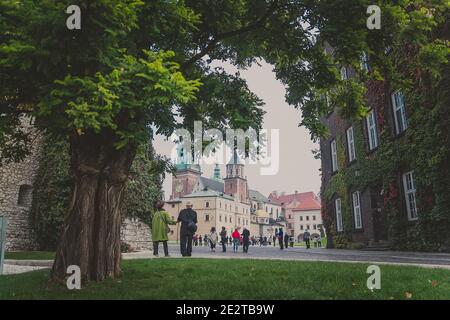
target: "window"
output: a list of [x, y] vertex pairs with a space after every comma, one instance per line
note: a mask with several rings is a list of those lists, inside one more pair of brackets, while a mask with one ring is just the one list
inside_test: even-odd
[[339, 198], [335, 200], [335, 204], [336, 222], [336, 228], [338, 232], [342, 232], [343, 230], [343, 220], [341, 208], [341, 199]]
[[209, 222], [207, 221], [209, 221], [209, 216], [207, 213], [205, 216], [205, 221]]
[[32, 199], [32, 195], [33, 187], [30, 185], [23, 184], [25, 185], [20, 185], [19, 190], [17, 205], [26, 207], [31, 206]]
[[170, 205], [173, 207], [171, 208], [175, 208], [175, 204]]
[[378, 146], [378, 140], [376, 124], [376, 120], [375, 111], [372, 109], [366, 118], [368, 134], [369, 144], [369, 150], [372, 150]]
[[366, 52], [363, 52], [361, 59], [361, 69], [366, 72], [370, 72], [369, 59], [367, 55]]
[[306, 216], [306, 221], [309, 221], [309, 216]]
[[416, 189], [413, 175], [413, 171], [408, 172], [403, 175], [403, 180], [405, 196], [406, 205], [408, 217], [408, 220], [417, 220], [418, 216], [417, 212], [416, 199]]
[[219, 216], [219, 222], [223, 221], [222, 220], [222, 216], [220, 214]]
[[225, 218], [225, 223], [227, 223], [227, 219], [228, 220], [226, 215]]
[[314, 222], [316, 220], [316, 216], [314, 215], [312, 217]]
[[313, 226], [313, 229], [317, 229], [317, 225], [315, 223]]
[[219, 203], [219, 207], [222, 208], [221, 203], [220, 201]]
[[302, 225], [300, 225], [300, 230], [304, 230], [304, 226]]
[[207, 200], [205, 203], [205, 207], [208, 208], [209, 208], [209, 203]]
[[342, 67], [340, 70], [341, 79], [343, 80], [347, 80], [348, 78], [348, 74], [347, 69], [346, 67]]
[[300, 216], [300, 221], [303, 221], [303, 216]]
[[404, 95], [399, 91], [398, 91], [392, 94], [392, 101], [394, 117], [396, 134], [399, 134], [406, 130], [407, 126], [408, 127], [405, 109]]
[[337, 140], [332, 140], [330, 144], [331, 148], [332, 167], [332, 172], [334, 172], [338, 170], [337, 150], [336, 141]]
[[354, 135], [353, 126], [349, 127], [346, 132], [347, 139], [347, 143], [348, 157], [350, 163], [356, 159], [355, 145], [354, 142]]
[[238, 218], [238, 224], [241, 224], [241, 218]]
[[360, 200], [360, 192], [358, 191], [352, 193], [353, 207], [354, 218], [355, 224], [355, 229], [361, 229], [362, 227], [361, 211]]
[[270, 214], [273, 215], [273, 208], [270, 209]]
[[306, 225], [307, 230], [311, 229], [310, 228], [310, 225]]

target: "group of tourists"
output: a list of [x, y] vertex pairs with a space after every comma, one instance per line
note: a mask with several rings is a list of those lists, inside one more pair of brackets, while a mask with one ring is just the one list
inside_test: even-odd
[[[158, 201], [156, 205], [156, 210], [151, 216], [151, 225], [154, 256], [158, 256], [159, 243], [163, 244], [164, 253], [167, 258], [169, 256], [168, 249], [168, 241], [169, 225], [174, 225], [181, 222], [180, 233], [180, 252], [183, 257], [191, 256], [192, 252], [192, 245], [199, 246], [209, 246], [211, 251], [215, 252], [217, 244], [220, 243], [222, 248], [222, 252], [227, 252], [227, 245], [232, 245], [232, 251], [237, 253], [240, 245], [244, 253], [248, 253], [250, 245], [271, 245], [272, 240], [275, 247], [278, 240], [281, 251], [289, 246], [293, 247], [294, 238], [284, 233], [282, 228], [276, 229], [275, 234], [272, 238], [262, 237], [257, 238], [250, 235], [250, 231], [244, 227], [241, 234], [237, 228], [228, 236], [226, 227], [222, 227], [218, 234], [216, 228], [212, 227], [209, 234], [201, 235], [196, 235], [197, 227], [197, 214], [192, 208], [192, 203], [188, 201], [186, 204], [186, 208], [180, 211], [177, 221], [173, 220], [164, 209], [165, 201]], [[303, 240], [309, 250], [311, 237], [309, 230], [305, 230], [303, 234]], [[320, 239], [316, 244], [321, 243]]]

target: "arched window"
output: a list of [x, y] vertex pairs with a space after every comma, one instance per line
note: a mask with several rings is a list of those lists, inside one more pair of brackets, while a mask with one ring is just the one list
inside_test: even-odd
[[19, 192], [17, 204], [20, 206], [28, 207], [31, 206], [32, 198], [32, 193], [33, 189], [31, 185], [23, 184], [25, 185], [20, 185], [19, 190]]

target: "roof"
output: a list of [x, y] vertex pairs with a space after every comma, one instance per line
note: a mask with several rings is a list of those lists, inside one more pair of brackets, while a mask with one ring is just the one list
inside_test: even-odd
[[294, 201], [298, 202], [298, 205], [292, 209], [293, 211], [316, 210], [320, 210], [321, 206], [320, 199], [316, 196], [314, 192], [306, 192], [302, 193], [298, 193], [286, 195], [280, 195], [278, 196], [273, 193], [269, 194], [269, 200], [277, 201], [285, 205], [290, 203]]
[[233, 155], [227, 165], [233, 164], [237, 164], [242, 165], [242, 163], [237, 153], [236, 148], [233, 152]]
[[200, 176], [199, 178], [201, 183], [203, 186], [205, 188], [216, 191], [222, 193], [224, 192], [224, 183], [221, 181], [216, 179], [212, 179]]
[[203, 190], [195, 192], [182, 196], [181, 198], [187, 198], [206, 197], [219, 197], [231, 200], [234, 200], [234, 198], [221, 192], [218, 192], [214, 190], [206, 189], [207, 190]]
[[249, 192], [249, 196], [251, 200], [254, 200], [264, 202], [268, 202], [268, 198], [266, 197], [262, 194], [259, 191], [250, 189]]

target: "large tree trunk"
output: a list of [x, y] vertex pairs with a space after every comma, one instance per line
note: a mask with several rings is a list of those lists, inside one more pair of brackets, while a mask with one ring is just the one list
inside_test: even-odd
[[120, 275], [120, 232], [122, 204], [128, 176], [131, 165], [136, 153], [136, 147], [128, 146], [118, 150], [114, 147], [114, 143], [108, 134], [88, 134], [80, 135], [73, 135], [71, 142], [71, 169], [74, 176], [74, 186], [71, 199], [57, 251], [52, 271], [52, 281], [63, 282], [66, 277], [67, 267], [71, 265], [80, 266], [82, 281], [100, 281], [106, 278], [114, 278]]

